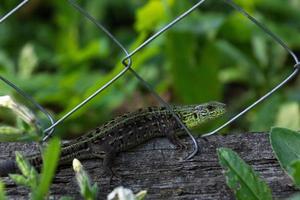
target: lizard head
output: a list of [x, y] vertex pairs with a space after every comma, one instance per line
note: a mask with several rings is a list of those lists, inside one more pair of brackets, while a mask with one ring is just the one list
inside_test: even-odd
[[177, 112], [180, 118], [188, 128], [194, 128], [209, 120], [216, 118], [224, 114], [226, 110], [225, 108], [225, 104], [218, 102], [208, 102], [208, 103], [196, 105], [191, 105], [182, 107], [181, 109], [177, 110]]

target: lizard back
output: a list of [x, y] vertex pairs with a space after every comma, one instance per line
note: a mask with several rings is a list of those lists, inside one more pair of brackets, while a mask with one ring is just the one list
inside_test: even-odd
[[[129, 113], [122, 115], [106, 123], [68, 143], [62, 145], [60, 164], [69, 163], [75, 158], [82, 159], [89, 158], [94, 155], [90, 154], [94, 151], [106, 154], [111, 153], [117, 153], [129, 149], [147, 141], [152, 138], [166, 135], [170, 132], [180, 132], [181, 127], [172, 114], [166, 107], [148, 107]], [[211, 102], [199, 105], [173, 106], [172, 109], [188, 128], [194, 128], [211, 119], [213, 119], [221, 115], [225, 112], [225, 105], [217, 102]], [[0, 176], [5, 176], [9, 173], [15, 172], [16, 164], [12, 161], [0, 163]], [[29, 157], [29, 163], [40, 169], [42, 163], [41, 155], [37, 154]]]

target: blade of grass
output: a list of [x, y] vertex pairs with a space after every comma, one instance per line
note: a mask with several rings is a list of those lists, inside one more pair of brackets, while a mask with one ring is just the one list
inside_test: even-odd
[[43, 164], [41, 177], [39, 186], [38, 187], [34, 193], [33, 191], [33, 199], [35, 200], [44, 199], [44, 198], [47, 194], [49, 190], [52, 180], [57, 168], [61, 150], [60, 145], [60, 141], [58, 138], [54, 138], [49, 142], [48, 146], [43, 155]]

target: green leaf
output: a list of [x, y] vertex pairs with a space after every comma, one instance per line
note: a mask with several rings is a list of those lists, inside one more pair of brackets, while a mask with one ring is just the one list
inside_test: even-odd
[[37, 187], [38, 174], [34, 167], [32, 167], [24, 156], [18, 152], [16, 152], [16, 161], [19, 169], [23, 175], [15, 174], [9, 174], [9, 175], [13, 181], [17, 183], [16, 184], [25, 186], [31, 188], [32, 190]]
[[0, 126], [0, 135], [4, 134], [4, 135], [8, 134], [7, 135], [11, 134], [20, 135], [24, 132], [21, 130], [21, 129], [10, 126]]
[[25, 187], [30, 187], [30, 185], [27, 178], [25, 176], [17, 174], [9, 174], [9, 177], [18, 185], [27, 186]]
[[17, 151], [15, 152], [16, 156], [16, 160], [18, 167], [23, 175], [26, 177], [30, 177], [29, 176], [31, 172], [31, 167], [27, 160], [26, 159], [20, 152]]
[[38, 184], [39, 176], [39, 175], [34, 167], [31, 167], [30, 175], [29, 178], [30, 186], [32, 190], [36, 188]]
[[0, 200], [6, 200], [7, 198], [6, 197], [5, 186], [1, 180], [0, 183]]
[[295, 184], [299, 189], [300, 185], [300, 160], [297, 160], [293, 161], [289, 168], [290, 168], [292, 173], [291, 173]]
[[242, 200], [256, 200], [254, 199], [263, 200], [271, 200], [272, 198], [270, 189], [266, 183], [262, 180], [259, 177], [254, 170], [241, 159], [238, 154], [231, 150], [227, 148], [219, 148], [218, 151], [219, 161], [222, 166], [226, 169], [226, 180], [227, 184], [230, 188], [234, 190], [236, 198]]
[[290, 174], [291, 174], [290, 168], [289, 167], [292, 162], [300, 159], [300, 147], [299, 149], [300, 143], [300, 135], [298, 132], [283, 128], [276, 127], [271, 129], [270, 135], [270, 139], [271, 145], [274, 151], [279, 162], [283, 168], [284, 169]]
[[34, 192], [33, 190], [33, 199], [40, 200], [38, 199], [43, 199], [47, 194], [49, 190], [53, 177], [56, 171], [56, 170], [59, 160], [61, 148], [60, 147], [60, 140], [57, 138], [53, 138], [49, 143], [43, 155], [43, 161], [42, 172], [38, 187]]
[[143, 190], [141, 191], [136, 194], [135, 195], [136, 200], [144, 200], [147, 194], [147, 191], [145, 190]]

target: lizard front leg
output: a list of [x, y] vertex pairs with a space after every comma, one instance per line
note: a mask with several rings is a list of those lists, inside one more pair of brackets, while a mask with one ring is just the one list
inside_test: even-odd
[[178, 137], [175, 132], [176, 131], [169, 131], [166, 135], [169, 141], [173, 144], [180, 150], [188, 149], [187, 148], [187, 147]]
[[179, 139], [177, 134], [176, 133], [176, 132], [172, 126], [172, 124], [166, 127], [164, 131], [165, 131], [166, 136], [170, 142], [176, 146], [179, 150], [187, 149], [187, 146]]

